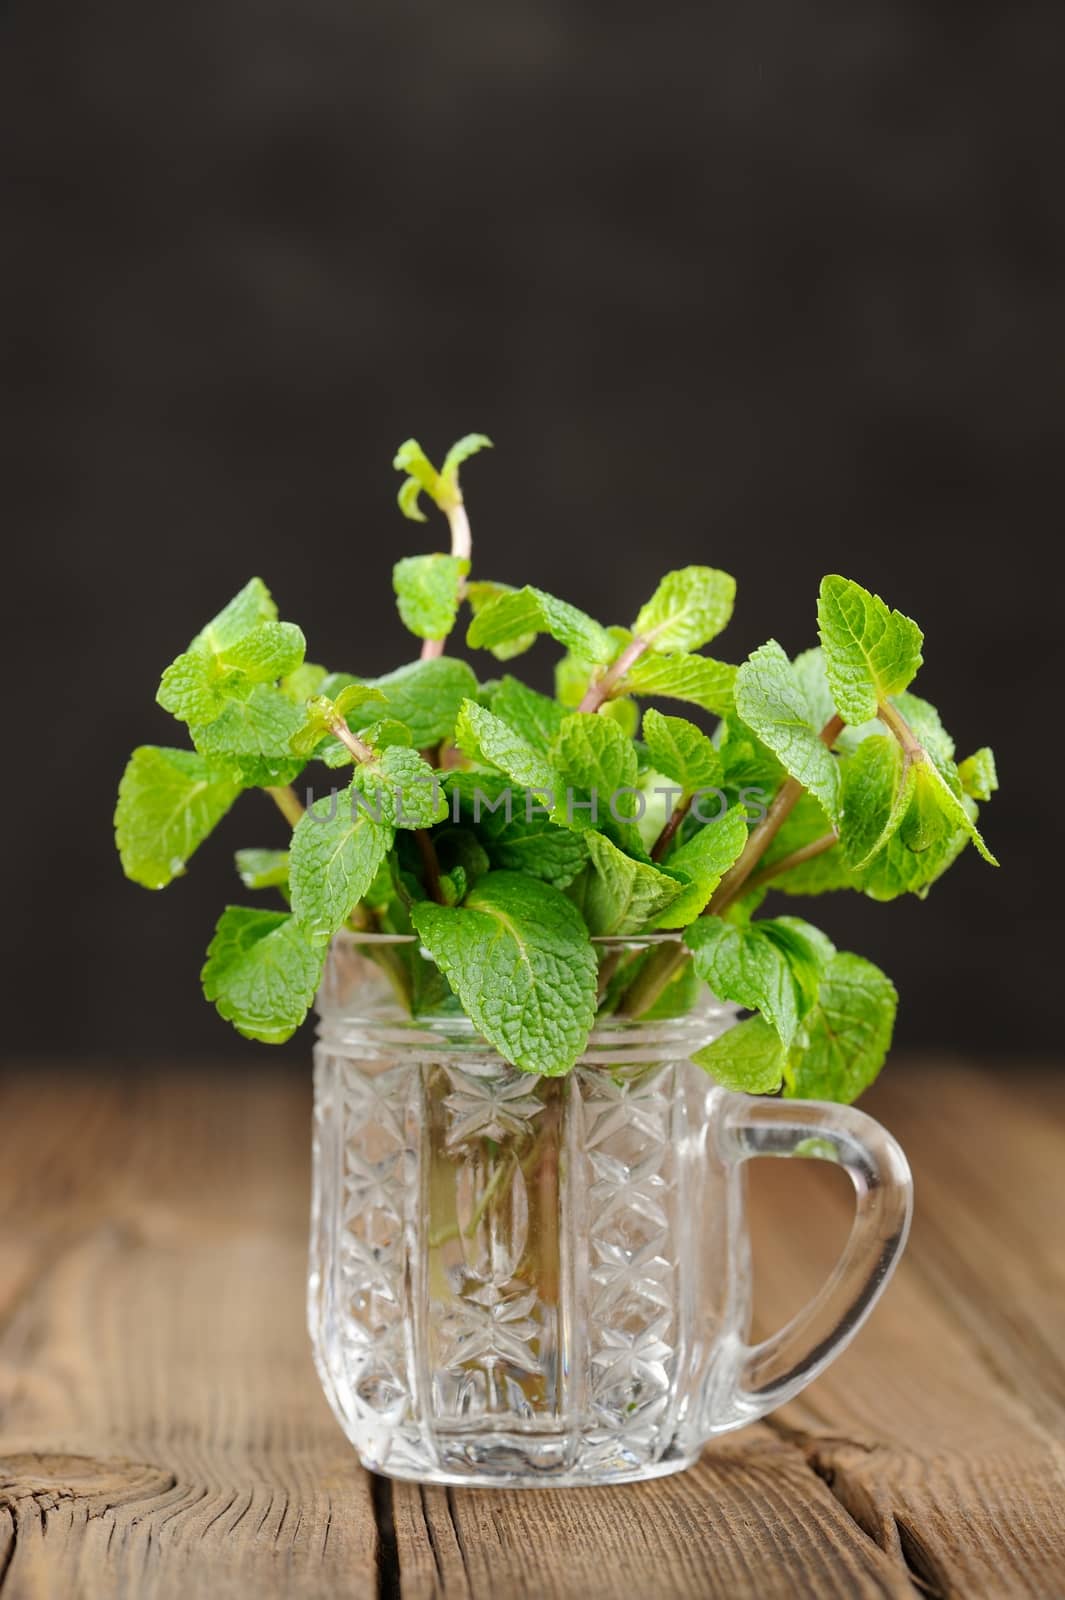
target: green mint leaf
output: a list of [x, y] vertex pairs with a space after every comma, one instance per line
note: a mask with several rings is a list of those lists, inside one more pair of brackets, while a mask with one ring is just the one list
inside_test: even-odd
[[875, 965], [851, 953], [838, 953], [831, 959], [822, 975], [816, 1004], [803, 1021], [803, 1039], [789, 1055], [786, 1071], [786, 1095], [850, 1103], [876, 1078], [890, 1046], [897, 1006], [897, 994], [890, 980]]
[[324, 667], [310, 662], [305, 662], [291, 673], [284, 677], [279, 686], [282, 692], [296, 704], [303, 705], [308, 700], [321, 692], [323, 684], [330, 675]]
[[555, 825], [545, 816], [535, 814], [528, 819], [521, 811], [514, 811], [508, 822], [503, 811], [485, 814], [480, 827], [493, 866], [521, 872], [564, 890], [576, 878], [588, 859], [588, 850], [583, 835]]
[[665, 929], [682, 929], [699, 916], [708, 904], [723, 875], [739, 856], [747, 841], [746, 818], [741, 806], [731, 806], [719, 820], [706, 824], [667, 859], [669, 869], [689, 880], [689, 885], [656, 921], [655, 927]]
[[803, 959], [808, 959], [812, 951], [818, 971], [818, 988], [824, 970], [837, 953], [836, 946], [822, 930], [804, 919], [791, 916], [781, 916], [773, 919], [771, 924], [762, 923], [763, 928], [769, 926], [777, 930], [778, 938], [781, 933], [792, 933], [803, 941], [805, 948], [799, 952]]
[[966, 794], [978, 801], [987, 801], [998, 788], [997, 772], [993, 752], [989, 747], [982, 747], [960, 764], [957, 770], [959, 779]]
[[454, 740], [458, 748], [471, 759], [496, 767], [518, 786], [553, 796], [556, 788], [556, 774], [552, 765], [539, 748], [532, 744], [500, 718], [472, 700], [466, 700], [462, 705], [455, 727]]
[[754, 651], [738, 671], [735, 686], [736, 709], [742, 719], [778, 758], [787, 772], [815, 796], [835, 825], [839, 817], [839, 774], [836, 760], [819, 736], [821, 726], [815, 723], [815, 713], [799, 677], [781, 646], [772, 640]]
[[541, 590], [527, 586], [511, 593], [503, 594], [488, 604], [474, 617], [467, 634], [467, 644], [472, 648], [485, 648], [492, 650], [530, 634], [547, 633], [573, 653], [596, 664], [607, 664], [616, 653], [614, 641], [608, 631], [579, 609]]
[[625, 848], [642, 852], [642, 845], [634, 819], [639, 803], [636, 794], [639, 779], [637, 754], [631, 741], [617, 724], [594, 713], [574, 712], [561, 721], [552, 758], [559, 779], [552, 819], [562, 825], [580, 830], [597, 829], [609, 835]]
[[567, 1072], [585, 1049], [596, 1008], [597, 961], [585, 926], [575, 906], [557, 889], [512, 872], [496, 871], [479, 880], [462, 907], [446, 908], [424, 901], [412, 907], [415, 928], [476, 1027], [506, 1059], [522, 1070], [550, 1076]]
[[661, 713], [650, 707], [643, 716], [642, 736], [656, 771], [679, 787], [684, 799], [701, 789], [713, 789], [720, 785], [723, 774], [721, 757], [707, 736], [693, 724], [685, 719]]
[[376, 759], [356, 768], [352, 784], [365, 796], [374, 814], [380, 813], [380, 819], [396, 828], [427, 828], [447, 818], [448, 807], [438, 776], [418, 752], [408, 746], [390, 745], [378, 754]]
[[843, 780], [841, 844], [850, 871], [859, 873], [889, 842], [899, 830], [912, 802], [916, 784], [916, 765], [908, 759], [895, 738], [876, 734], [866, 739], [845, 765]]
[[787, 1051], [777, 1032], [762, 1016], [757, 1015], [734, 1025], [716, 1039], [693, 1055], [692, 1060], [708, 1072], [726, 1089], [752, 1094], [772, 1094], [778, 1090], [783, 1080]]
[[700, 655], [679, 653], [670, 655], [651, 654], [640, 658], [630, 669], [625, 678], [626, 687], [636, 695], [676, 699], [694, 704], [720, 717], [729, 715], [734, 708], [735, 667]]
[[818, 622], [827, 676], [839, 714], [850, 724], [860, 724], [875, 716], [878, 704], [908, 688], [922, 662], [923, 635], [918, 625], [854, 582], [835, 574], [822, 579], [818, 607]]
[[470, 433], [457, 440], [448, 451], [442, 464], [440, 476], [447, 483], [457, 487], [460, 467], [473, 455], [487, 448], [492, 448], [492, 441], [486, 435], [479, 433]]
[[586, 922], [593, 934], [621, 936], [640, 932], [684, 892], [684, 885], [676, 878], [652, 864], [633, 859], [602, 833], [589, 831], [580, 835], [587, 845], [592, 869], [582, 887], [580, 901]]
[[277, 1045], [288, 1039], [303, 1020], [313, 1002], [321, 976], [325, 951], [312, 946], [290, 914], [229, 906], [219, 920], [201, 976], [205, 997], [214, 1003], [220, 1015], [246, 1037]]
[[550, 755], [565, 715], [565, 710], [556, 701], [536, 692], [511, 676], [504, 676], [492, 696], [491, 710], [529, 743], [539, 749], [546, 755]]
[[729, 574], [709, 567], [691, 566], [667, 574], [650, 600], [642, 608], [634, 625], [635, 634], [652, 642], [654, 650], [663, 652], [699, 650], [723, 630], [732, 615], [736, 589], [735, 580]]
[[696, 971], [720, 999], [735, 1001], [749, 1009], [758, 1011], [772, 1024], [784, 1044], [790, 1047], [798, 1030], [819, 965], [816, 951], [791, 930], [782, 931], [765, 922], [739, 926], [715, 917], [702, 917], [686, 929], [685, 940], [693, 954]]
[[126, 877], [147, 888], [160, 889], [184, 872], [186, 862], [232, 805], [241, 788], [240, 782], [211, 768], [203, 757], [192, 751], [142, 745], [131, 756], [120, 783], [114, 820], [117, 846]]
[[[466, 583], [465, 596], [475, 617], [500, 596], [516, 592], [512, 586], [490, 581], [474, 581]], [[537, 636], [536, 631], [517, 635], [491, 647], [491, 652], [499, 661], [506, 661], [524, 653], [534, 644]]]
[[290, 854], [290, 883], [293, 913], [309, 940], [325, 943], [346, 921], [354, 906], [364, 897], [393, 841], [393, 829], [385, 819], [375, 820], [374, 806], [354, 781], [347, 790], [321, 798], [309, 808], [293, 832]]
[[275, 887], [287, 890], [289, 870], [289, 851], [260, 848], [246, 848], [236, 852], [235, 860], [238, 873], [245, 887], [254, 890], [262, 890]]
[[436, 640], [446, 638], [454, 625], [461, 599], [462, 584], [470, 566], [469, 560], [443, 554], [432, 554], [406, 558], [398, 562], [393, 569], [393, 584], [397, 599], [399, 612], [404, 625], [419, 638]]
[[254, 682], [272, 682], [291, 674], [304, 663], [305, 641], [302, 631], [294, 623], [267, 621], [259, 624], [250, 632], [217, 654], [214, 659], [225, 667], [235, 669]]
[[420, 750], [433, 747], [452, 735], [462, 701], [477, 694], [476, 677], [467, 663], [452, 657], [441, 657], [415, 662], [369, 682], [385, 695], [385, 711], [389, 717], [404, 723], [410, 729], [412, 745]]
[[190, 650], [200, 646], [213, 654], [221, 653], [249, 633], [260, 623], [277, 620], [277, 608], [265, 584], [257, 577], [251, 579], [201, 631], [191, 643]]
[[391, 718], [384, 718], [360, 728], [358, 734], [362, 741], [378, 752], [390, 747], [401, 747], [410, 748], [413, 744], [410, 730], [405, 724]]
[[231, 699], [220, 716], [202, 726], [192, 726], [190, 733], [197, 750], [213, 765], [237, 774], [245, 786], [273, 786], [292, 782], [302, 769], [303, 760], [292, 753], [291, 740], [303, 724], [303, 712], [278, 689], [268, 684], [255, 685], [247, 699]]
[[[939, 835], [949, 835], [954, 829], [963, 832], [975, 846], [979, 854], [989, 865], [998, 866], [998, 861], [988, 848], [977, 827], [956, 777], [956, 770], [947, 769], [930, 757], [915, 762], [916, 786], [914, 805], [921, 818], [910, 840], [911, 848], [923, 849]], [[934, 828], [938, 820], [940, 829]]]
[[220, 715], [230, 701], [247, 698], [253, 686], [291, 675], [302, 663], [306, 644], [301, 630], [293, 624], [269, 620], [258, 622], [240, 637], [233, 637], [234, 618], [240, 618], [239, 606], [228, 622], [224, 611], [164, 672], [156, 697], [161, 706], [186, 723], [205, 723]]
[[419, 502], [422, 486], [416, 478], [408, 477], [403, 481], [397, 495], [397, 503], [403, 515], [410, 520], [421, 522], [427, 521], [426, 515], [421, 509]]
[[425, 517], [418, 504], [418, 496], [423, 490], [439, 505], [440, 477], [417, 441], [412, 438], [404, 442], [398, 449], [393, 461], [393, 468], [408, 474], [398, 493], [398, 503], [403, 514], [411, 520], [424, 521]]

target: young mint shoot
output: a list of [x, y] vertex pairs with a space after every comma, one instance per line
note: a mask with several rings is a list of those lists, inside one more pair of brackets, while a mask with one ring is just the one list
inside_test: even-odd
[[[156, 699], [187, 730], [186, 744], [136, 749], [120, 782], [114, 832], [125, 875], [148, 889], [168, 886], [247, 789], [264, 790], [292, 830], [286, 849], [255, 844], [236, 853], [244, 890], [275, 900], [224, 909], [206, 953], [203, 992], [242, 1035], [267, 1043], [287, 1040], [313, 1005], [331, 940], [344, 930], [408, 937], [377, 957], [414, 1012], [448, 1001], [515, 1067], [538, 1076], [566, 1074], [581, 1057], [597, 1017], [664, 1017], [696, 1006], [701, 988], [749, 1013], [694, 1057], [726, 1087], [850, 1102], [876, 1077], [890, 1046], [898, 996], [882, 971], [786, 910], [788, 896], [853, 891], [875, 901], [926, 895], [968, 845], [993, 865], [977, 816], [999, 785], [992, 751], [984, 746], [960, 761], [936, 709], [912, 689], [924, 657], [921, 628], [849, 578], [824, 577], [816, 607], [817, 642], [793, 658], [773, 639], [736, 664], [707, 653], [731, 619], [737, 585], [724, 570], [695, 564], [667, 574], [628, 622], [605, 622], [532, 584], [516, 587], [476, 573], [460, 470], [491, 441], [471, 433], [452, 446], [437, 469], [414, 439], [396, 452], [403, 516], [424, 524], [432, 507], [447, 521], [447, 548], [401, 556], [392, 575], [399, 616], [418, 643], [415, 659], [366, 678], [307, 661], [301, 628], [280, 618], [269, 589], [255, 577], [200, 630], [162, 673]], [[510, 663], [544, 635], [559, 647], [554, 697], [490, 666], [484, 680], [445, 647], [460, 626], [468, 648]], [[419, 975], [419, 942], [436, 964], [431, 984]]]

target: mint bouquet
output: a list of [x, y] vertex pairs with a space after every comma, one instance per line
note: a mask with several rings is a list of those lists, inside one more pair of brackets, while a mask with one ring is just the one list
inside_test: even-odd
[[[419, 522], [427, 500], [448, 520], [450, 550], [400, 559], [393, 580], [401, 620], [421, 642], [419, 658], [377, 677], [330, 670], [306, 660], [303, 631], [282, 620], [264, 582], [254, 577], [164, 671], [156, 699], [187, 728], [192, 748], [139, 747], [120, 783], [115, 836], [126, 876], [149, 889], [169, 885], [245, 789], [265, 791], [293, 828], [289, 848], [238, 850], [235, 866], [246, 891], [270, 891], [276, 906], [229, 905], [219, 918], [202, 973], [204, 994], [243, 1036], [273, 1044], [289, 1038], [313, 1004], [330, 940], [343, 929], [416, 937], [366, 949], [381, 962], [412, 1015], [443, 1004], [460, 1008], [505, 1059], [531, 1074], [564, 1075], [581, 1055], [596, 1018], [681, 1016], [696, 1005], [702, 985], [751, 1013], [695, 1057], [727, 1087], [850, 1102], [876, 1077], [890, 1044], [898, 997], [885, 973], [799, 916], [764, 913], [766, 898], [853, 890], [877, 901], [927, 892], [969, 843], [996, 865], [977, 828], [977, 808], [997, 787], [993, 754], [984, 747], [960, 762], [935, 707], [910, 689], [923, 660], [921, 628], [851, 580], [825, 576], [816, 608], [819, 643], [793, 659], [772, 639], [737, 666], [703, 653], [731, 619], [736, 582], [717, 568], [693, 565], [666, 575], [629, 626], [607, 626], [548, 592], [476, 578], [459, 468], [490, 440], [473, 434], [458, 441], [437, 471], [413, 439], [399, 449], [400, 510]], [[553, 699], [526, 686], [507, 666], [545, 633], [561, 647]], [[465, 607], [467, 647], [487, 654], [484, 674], [444, 650]], [[437, 982], [426, 984], [420, 947], [431, 955]]]

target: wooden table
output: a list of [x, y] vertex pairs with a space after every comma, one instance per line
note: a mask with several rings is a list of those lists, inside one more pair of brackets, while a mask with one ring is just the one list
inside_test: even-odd
[[[915, 1166], [919, 1209], [907, 1258], [858, 1343], [801, 1398], [769, 1421], [714, 1444], [694, 1472], [634, 1488], [505, 1493], [396, 1486], [364, 1474], [321, 1397], [303, 1327], [309, 1097], [307, 1078], [265, 1063], [255, 1071], [8, 1071], [0, 1086], [0, 1596], [4, 1599], [303, 1597], [555, 1596], [583, 1600], [824, 1596], [1065, 1595], [1065, 1097], [1062, 1079], [927, 1063], [894, 1066], [867, 1105], [899, 1134]], [[850, 1220], [845, 1179], [819, 1164], [759, 1162], [752, 1171], [760, 1321], [770, 1326], [791, 1313], [827, 1268]]]

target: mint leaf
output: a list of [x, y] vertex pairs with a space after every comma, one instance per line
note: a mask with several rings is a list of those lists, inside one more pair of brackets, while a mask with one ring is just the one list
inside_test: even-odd
[[650, 707], [643, 716], [642, 735], [655, 770], [681, 788], [683, 800], [702, 789], [714, 789], [720, 784], [723, 773], [721, 757], [707, 736], [693, 724], [685, 719], [661, 713]]
[[304, 662], [282, 680], [279, 686], [282, 692], [296, 704], [303, 705], [309, 699], [321, 692], [323, 683], [330, 676], [325, 668], [317, 664]]
[[253, 577], [201, 631], [191, 643], [190, 649], [202, 646], [211, 653], [219, 653], [249, 633], [260, 623], [277, 620], [277, 608], [266, 586], [260, 578]]
[[219, 920], [201, 976], [205, 997], [214, 1003], [220, 1015], [246, 1037], [273, 1044], [284, 1042], [299, 1026], [313, 1002], [321, 976], [325, 949], [312, 947], [290, 914], [229, 906]]
[[786, 1068], [786, 1094], [791, 1097], [819, 1099], [850, 1103], [875, 1079], [884, 1061], [892, 1038], [898, 996], [890, 980], [874, 964], [848, 952], [834, 955], [822, 975], [816, 1004], [803, 1021], [803, 1040], [790, 1054]]
[[613, 639], [608, 631], [579, 609], [541, 590], [528, 586], [521, 589], [501, 595], [487, 605], [474, 617], [467, 634], [467, 644], [472, 648], [495, 649], [530, 634], [547, 633], [575, 654], [598, 664], [607, 664], [616, 653]]
[[982, 747], [960, 764], [957, 770], [959, 780], [966, 794], [979, 801], [987, 801], [998, 788], [997, 772], [993, 752], [989, 747]]
[[818, 622], [827, 675], [837, 710], [847, 723], [859, 724], [874, 716], [880, 703], [906, 689], [922, 664], [923, 635], [918, 625], [857, 584], [836, 574], [822, 579], [818, 607]]
[[[306, 643], [299, 627], [271, 619], [250, 622], [250, 617], [270, 599], [266, 592], [248, 586], [191, 644], [164, 672], [156, 697], [159, 704], [186, 723], [205, 723], [220, 715], [231, 700], [247, 698], [253, 686], [290, 675], [302, 664]], [[247, 620], [247, 632], [236, 631]]]
[[696, 1052], [691, 1059], [710, 1073], [721, 1086], [730, 1090], [753, 1094], [772, 1094], [778, 1090], [783, 1080], [787, 1049], [774, 1028], [761, 1016], [757, 1015], [734, 1025], [707, 1046]]
[[757, 1010], [772, 1024], [785, 1046], [793, 1042], [819, 971], [818, 952], [791, 929], [764, 922], [738, 926], [714, 917], [702, 917], [686, 929], [685, 941], [693, 953], [696, 971], [720, 999], [736, 1001], [748, 1009]]
[[278, 689], [267, 683], [253, 687], [247, 699], [231, 699], [220, 716], [202, 726], [192, 726], [190, 733], [197, 750], [214, 766], [237, 774], [245, 785], [273, 786], [292, 782], [302, 769], [303, 760], [292, 753], [291, 740], [303, 724], [303, 712]]
[[502, 812], [488, 813], [482, 823], [482, 834], [493, 865], [513, 871], [519, 871], [563, 889], [573, 882], [587, 861], [588, 853], [583, 835], [555, 825], [546, 816], [534, 815], [529, 819], [516, 812], [508, 822]]
[[554, 821], [579, 830], [599, 828], [627, 848], [643, 851], [632, 817], [638, 804], [634, 792], [638, 783], [638, 759], [632, 743], [617, 724], [594, 713], [573, 712], [561, 721], [552, 759], [560, 782], [555, 796]]
[[289, 851], [261, 848], [246, 848], [236, 852], [235, 863], [242, 882], [247, 889], [260, 890], [276, 887], [287, 890], [289, 865]]
[[418, 638], [436, 640], [446, 638], [453, 626], [459, 609], [463, 581], [470, 568], [469, 560], [444, 554], [432, 554], [406, 558], [398, 562], [393, 569], [393, 584], [397, 599], [399, 612], [404, 625]]
[[786, 771], [818, 799], [835, 825], [839, 817], [839, 775], [836, 760], [819, 736], [821, 726], [815, 723], [815, 713], [799, 677], [781, 646], [773, 639], [754, 651], [738, 670], [735, 686], [736, 709], [742, 719], [780, 760]]
[[698, 650], [718, 635], [728, 623], [732, 613], [736, 589], [735, 580], [727, 573], [703, 566], [691, 566], [667, 574], [651, 599], [642, 608], [634, 625], [635, 634], [652, 642], [654, 650], [664, 652]]
[[487, 448], [492, 448], [492, 442], [486, 435], [479, 433], [470, 433], [462, 437], [451, 446], [444, 459], [440, 475], [445, 482], [457, 486], [458, 482], [459, 469], [464, 462], [475, 454]]
[[393, 829], [383, 817], [376, 821], [372, 804], [354, 781], [346, 791], [321, 798], [309, 808], [293, 832], [290, 855], [290, 881], [293, 913], [310, 940], [326, 942], [346, 921], [353, 908], [366, 893], [393, 840]]
[[413, 747], [396, 744], [385, 747], [375, 759], [356, 768], [353, 777], [353, 786], [365, 796], [374, 814], [380, 813], [381, 820], [397, 828], [427, 828], [447, 818], [448, 808], [437, 774]]
[[677, 699], [697, 705], [718, 716], [727, 716], [734, 708], [735, 667], [700, 655], [679, 653], [670, 655], [649, 654], [639, 659], [625, 675], [625, 687], [638, 695]]
[[747, 841], [746, 818], [741, 807], [731, 806], [719, 820], [706, 824], [668, 858], [668, 869], [689, 880], [689, 885], [657, 920], [654, 926], [665, 929], [684, 928], [705, 909], [724, 874], [740, 855]]
[[916, 768], [893, 737], [875, 735], [866, 739], [848, 761], [844, 771], [842, 806], [841, 843], [848, 866], [852, 872], [860, 872], [885, 847], [900, 828], [913, 800], [916, 784]]
[[587, 846], [593, 870], [584, 884], [580, 900], [586, 921], [593, 934], [621, 936], [640, 932], [684, 891], [680, 881], [652, 864], [633, 859], [601, 832], [589, 831], [581, 835]]
[[[513, 586], [489, 581], [475, 581], [466, 583], [465, 596], [476, 618], [487, 606], [502, 595], [515, 593]], [[499, 661], [506, 661], [526, 652], [535, 642], [537, 634], [533, 631], [523, 634], [519, 634], [491, 647], [491, 652]]]
[[476, 696], [477, 680], [468, 664], [453, 657], [441, 656], [409, 664], [368, 682], [385, 696], [384, 710], [389, 717], [404, 723], [410, 729], [412, 746], [421, 749], [433, 747], [452, 735], [461, 704], [465, 698]]
[[511, 676], [504, 676], [492, 696], [491, 710], [529, 743], [549, 756], [565, 716], [564, 708], [554, 700], [536, 692]]
[[478, 1030], [506, 1059], [524, 1071], [548, 1075], [565, 1074], [583, 1052], [596, 1010], [597, 962], [580, 914], [566, 897], [546, 883], [533, 882], [518, 873], [496, 871], [478, 881], [463, 906], [450, 908], [422, 901], [411, 910], [415, 928]]
[[[954, 773], [930, 757], [913, 763], [916, 774], [916, 789], [914, 805], [927, 815], [928, 810], [943, 826], [945, 831], [958, 830], [967, 835], [983, 859], [992, 866], [999, 866], [998, 861], [988, 848], [976, 826], [959, 784]], [[926, 821], [913, 841], [913, 848], [924, 848], [930, 840]]]
[[120, 783], [114, 820], [117, 846], [125, 876], [147, 888], [160, 889], [184, 872], [186, 862], [232, 805], [241, 788], [240, 782], [211, 768], [203, 757], [189, 750], [142, 746], [133, 752]]
[[455, 728], [454, 739], [457, 747], [472, 760], [481, 761], [498, 768], [516, 785], [554, 796], [556, 781], [555, 770], [539, 748], [525, 739], [498, 716], [471, 700], [466, 700], [462, 705]]

